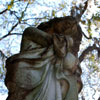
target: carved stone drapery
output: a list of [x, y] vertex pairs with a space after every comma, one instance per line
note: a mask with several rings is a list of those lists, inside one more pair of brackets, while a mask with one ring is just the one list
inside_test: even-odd
[[[59, 26], [58, 32], [55, 26], [54, 30], [53, 28], [55, 25], [46, 31], [45, 32], [35, 28], [31, 27], [30, 27], [25, 30], [23, 34], [20, 53], [17, 54], [7, 59], [6, 64], [7, 72], [6, 76], [5, 83], [9, 91], [7, 100], [78, 100], [78, 92], [80, 92], [82, 85], [82, 83], [80, 77], [81, 73], [81, 69], [79, 68], [79, 64], [77, 54], [77, 52], [74, 52], [79, 50], [79, 44], [81, 39], [78, 40], [78, 46], [76, 44], [77, 42], [75, 41], [78, 37], [77, 38], [77, 34], [81, 34], [79, 30], [79, 25], [77, 25], [75, 19], [73, 21], [72, 17], [66, 17], [68, 18], [61, 19], [61, 21], [57, 24], [56, 22], [57, 27]], [[68, 19], [69, 18], [73, 23], [70, 24], [71, 30], [70, 32], [69, 27], [65, 27], [65, 31], [64, 32], [64, 28], [61, 30], [64, 25], [64, 20], [66, 20], [65, 22], [69, 24]], [[73, 41], [74, 45], [70, 46], [70, 41]], [[73, 49], [76, 46], [76, 50], [73, 50]], [[73, 32], [72, 36], [70, 34]], [[75, 36], [76, 33], [76, 37]]]

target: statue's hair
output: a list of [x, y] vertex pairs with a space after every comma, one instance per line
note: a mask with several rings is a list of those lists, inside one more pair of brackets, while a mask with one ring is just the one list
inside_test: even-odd
[[[46, 33], [48, 29], [55, 28], [56, 27], [58, 23], [63, 22], [67, 25], [66, 22], [69, 23], [73, 21], [74, 22], [76, 22], [75, 18], [71, 16], [67, 16], [65, 17], [56, 17], [46, 22], [41, 23], [37, 28], [43, 31], [46, 31]], [[57, 26], [57, 28], [58, 28], [58, 27]], [[56, 30], [55, 29], [55, 31], [56, 31]]]
[[54, 18], [46, 22], [41, 23], [37, 28], [50, 34], [54, 34], [54, 33], [58, 34], [62, 34], [71, 36], [73, 38], [74, 44], [73, 49], [72, 47], [73, 50], [72, 51], [74, 52], [75, 56], [79, 50], [79, 46], [81, 42], [82, 36], [82, 32], [81, 28], [78, 23], [76, 19], [74, 17], [70, 16], [68, 16], [64, 17]]

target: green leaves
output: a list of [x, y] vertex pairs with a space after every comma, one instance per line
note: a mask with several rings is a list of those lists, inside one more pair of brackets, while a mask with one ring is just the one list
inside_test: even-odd
[[9, 10], [13, 7], [14, 1], [15, 0], [11, 0], [11, 1], [7, 8]]
[[100, 21], [100, 14], [98, 12], [97, 14], [92, 16], [92, 19], [95, 21]]
[[92, 35], [91, 30], [92, 32], [91, 28], [91, 24], [92, 26], [91, 20], [88, 20], [87, 26], [88, 26], [87, 32], [88, 31], [90, 38]]
[[52, 16], [56, 17], [54, 16], [56, 16], [56, 11], [54, 10], [52, 10]]

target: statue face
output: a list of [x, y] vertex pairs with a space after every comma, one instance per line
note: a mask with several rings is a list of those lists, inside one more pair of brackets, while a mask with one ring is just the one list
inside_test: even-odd
[[[57, 23], [56, 21], [53, 26], [53, 30], [54, 32], [53, 33], [61, 34], [73, 36], [74, 34], [78, 33], [77, 30], [78, 32], [77, 27], [77, 23], [75, 19], [76, 18], [70, 18], [69, 16], [69, 19], [65, 18], [66, 19], [63, 19]], [[50, 30], [51, 30], [51, 29], [50, 28]]]

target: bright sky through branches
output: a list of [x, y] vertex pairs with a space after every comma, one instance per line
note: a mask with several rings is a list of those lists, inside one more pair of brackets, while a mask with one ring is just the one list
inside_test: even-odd
[[[52, 16], [52, 10], [56, 10], [57, 11], [57, 6], [59, 9], [59, 4], [64, 3], [62, 2], [66, 3], [66, 8], [64, 9], [63, 10], [64, 13], [67, 13], [67, 15], [71, 14], [69, 13], [72, 1], [73, 1], [74, 4], [75, 2], [76, 1], [77, 1], [77, 5], [83, 1], [87, 1], [85, 0], [35, 0], [36, 2], [33, 4], [29, 4], [31, 9], [27, 9], [27, 12], [31, 13], [33, 13], [33, 15], [31, 16], [27, 13], [27, 16], [24, 18], [27, 19], [32, 17], [36, 18], [34, 17], [42, 17], [41, 10], [43, 14], [44, 11], [48, 12], [46, 13]], [[20, 43], [21, 37], [16, 40], [14, 39], [16, 38], [14, 38], [11, 40], [7, 39], [9, 38], [4, 39], [5, 41], [0, 42], [0, 49], [2, 49], [4, 53], [7, 53], [5, 49], [6, 48], [10, 48], [8, 44], [12, 44], [11, 53], [15, 53], [19, 51], [19, 49], [18, 45], [16, 50], [15, 44], [20, 45]], [[93, 0], [89, 0], [89, 5], [88, 9], [85, 13], [85, 18], [90, 19], [91, 19], [92, 14], [94, 14], [98, 12], [96, 11], [100, 12], [100, 0]], [[2, 15], [4, 16], [0, 18], [0, 23], [1, 21], [0, 25], [3, 27], [5, 27], [3, 23], [5, 23], [3, 22], [6, 18], [6, 20], [9, 20], [9, 23], [6, 25], [7, 29], [1, 28], [0, 36], [2, 36], [6, 34], [15, 21], [15, 17], [13, 17], [7, 12]], [[97, 31], [96, 33], [95, 28], [98, 27], [100, 27], [100, 21], [95, 21], [96, 25], [95, 26], [93, 22], [92, 25], [92, 29], [93, 37], [98, 37], [100, 32], [100, 28], [99, 28], [99, 32]], [[4, 10], [10, 2], [12, 0], [0, 0], [0, 11]], [[20, 6], [15, 6], [13, 10], [15, 10], [19, 13], [17, 14], [20, 15], [19, 10], [23, 10], [26, 3], [25, 1], [22, 7]], [[88, 41], [84, 39], [83, 42], [82, 50], [89, 45], [89, 41]], [[88, 37], [88, 33], [87, 30], [86, 25], [83, 25], [81, 24], [83, 30]], [[8, 94], [2, 95], [0, 93], [0, 100], [5, 100], [5, 98], [7, 95]], [[64, 15], [62, 15], [62, 10], [58, 12], [57, 13], [56, 16], [60, 17]], [[97, 1], [98, 1], [99, 8], [97, 8], [97, 5], [94, 5], [94, 2]], [[97, 92], [95, 96], [96, 100], [97, 100], [98, 96], [100, 93]], [[33, 23], [33, 21], [31, 20], [26, 21], [30, 24], [31, 23]], [[15, 31], [15, 33], [17, 29], [20, 33], [20, 27], [21, 29], [20, 25]], [[7, 41], [6, 44], [8, 45], [1, 45], [6, 43], [4, 42]], [[8, 22], [6, 21], [5, 21], [6, 24]], [[84, 63], [83, 66], [86, 66]], [[13, 1], [17, 1], [19, 0], [15, 0]], [[83, 74], [87, 74], [85, 73], [83, 72]], [[14, 42], [12, 42], [13, 39], [13, 41], [16, 41]], [[32, 9], [31, 7], [33, 5]], [[16, 37], [18, 36], [13, 36]], [[4, 95], [4, 98], [1, 97], [3, 97]], [[85, 99], [88, 100], [90, 99]], [[5, 15], [5, 19], [4, 18]], [[2, 22], [2, 26], [1, 24]], [[92, 90], [91, 92], [93, 92]], [[90, 94], [89, 96], [91, 96]], [[92, 98], [91, 100], [93, 100]], [[83, 18], [84, 20], [84, 17]]]

